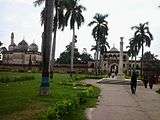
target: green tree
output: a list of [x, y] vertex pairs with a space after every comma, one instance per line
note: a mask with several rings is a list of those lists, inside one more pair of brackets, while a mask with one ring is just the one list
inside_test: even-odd
[[[72, 47], [72, 43], [70, 43], [70, 44], [66, 46], [66, 50], [59, 55], [61, 56], [57, 59], [56, 63], [61, 64], [70, 64], [71, 61], [70, 60], [71, 51]], [[80, 54], [78, 50], [78, 48], [74, 47], [74, 63], [76, 64], [80, 63], [80, 59], [78, 58], [80, 58]]]
[[90, 61], [94, 61], [93, 60], [90, 54], [85, 51], [80, 55], [80, 60], [82, 64], [86, 64]]
[[[144, 53], [143, 58], [144, 61], [149, 61], [158, 60], [156, 57], [158, 56], [153, 54], [149, 51], [148, 51]], [[141, 59], [142, 59], [142, 58], [141, 57]]]
[[[40, 95], [49, 95], [49, 68], [50, 54], [51, 42], [52, 38], [53, 22], [53, 17], [54, 1], [52, 0], [45, 0], [45, 13], [44, 26], [44, 31], [42, 35], [42, 62], [43, 60], [42, 67], [42, 80], [40, 88]], [[44, 2], [44, 0], [37, 0], [36, 2], [35, 0], [35, 4], [37, 1], [38, 6], [39, 5], [43, 2]]]
[[150, 73], [155, 75], [158, 74], [159, 74], [160, 68], [160, 62], [157, 58], [157, 55], [152, 54], [150, 51], [148, 51], [144, 53], [143, 58], [144, 65], [143, 70], [144, 74], [150, 74]]
[[149, 48], [151, 44], [151, 40], [153, 40], [153, 37], [149, 30], [148, 23], [148, 22], [142, 24], [141, 22], [138, 26], [134, 26], [131, 28], [132, 30], [135, 29], [134, 37], [136, 41], [136, 43], [138, 47], [138, 49], [142, 49], [142, 53], [141, 68], [141, 78], [143, 74], [143, 61], [144, 47], [144, 43], [146, 47], [147, 45]]
[[[96, 57], [97, 55], [96, 60], [97, 58], [96, 63], [96, 75], [100, 74], [99, 73], [98, 70], [99, 72], [98, 68], [99, 64], [98, 66], [99, 52], [100, 54], [104, 52], [103, 51], [107, 50], [106, 47], [107, 49], [106, 45], [109, 46], [107, 42], [106, 43], [106, 39], [108, 34], [108, 22], [105, 20], [108, 15], [103, 15], [98, 13], [92, 18], [95, 19], [88, 24], [90, 26], [95, 25], [92, 31], [92, 35], [96, 42], [96, 44], [97, 45], [93, 46], [93, 51], [95, 47], [96, 51]], [[101, 47], [101, 51], [100, 49]]]
[[72, 47], [71, 52], [71, 75], [72, 77], [73, 68], [74, 52], [74, 48], [75, 44], [74, 46], [75, 42], [74, 44], [75, 36], [75, 23], [77, 23], [77, 28], [79, 29], [82, 23], [84, 23], [84, 18], [82, 14], [83, 11], [86, 10], [84, 6], [83, 8], [83, 6], [78, 4], [78, 0], [69, 0], [68, 4], [66, 4], [66, 10], [67, 10], [65, 14], [65, 25], [67, 26], [69, 21], [70, 25], [70, 29], [73, 30], [73, 35], [71, 49]]

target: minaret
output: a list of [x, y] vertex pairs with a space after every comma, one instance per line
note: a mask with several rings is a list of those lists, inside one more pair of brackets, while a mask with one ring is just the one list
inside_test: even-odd
[[119, 63], [118, 74], [117, 79], [120, 80], [125, 80], [123, 70], [123, 37], [120, 37], [121, 41], [120, 42], [120, 54]]
[[14, 43], [14, 33], [12, 31], [11, 36], [11, 45], [15, 44]]

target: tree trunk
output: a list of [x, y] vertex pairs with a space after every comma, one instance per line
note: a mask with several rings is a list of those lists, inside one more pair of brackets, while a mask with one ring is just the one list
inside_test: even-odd
[[58, 15], [58, 11], [56, 8], [56, 14], [54, 24], [54, 33], [52, 46], [52, 50], [51, 59], [50, 72], [50, 78], [53, 78], [53, 72], [55, 61], [55, 56], [56, 46], [56, 42], [57, 28], [57, 23]]
[[42, 80], [40, 88], [40, 95], [47, 96], [45, 95], [49, 95], [49, 68], [50, 54], [50, 50], [52, 37], [53, 19], [53, 12], [54, 4], [54, 0], [46, 0], [45, 5], [45, 9], [46, 9], [45, 13], [46, 13], [45, 17], [44, 26], [44, 30], [42, 38], [42, 61], [43, 59], [42, 68]]
[[74, 70], [73, 69], [74, 57], [74, 53], [75, 39], [75, 27], [73, 27], [73, 35], [71, 47], [71, 66], [70, 75], [72, 78], [72, 74]]
[[99, 41], [97, 41], [97, 48], [96, 53], [97, 51], [96, 64], [96, 76], [98, 76], [99, 72], [99, 63], [98, 59], [99, 57]]
[[135, 70], [137, 65], [136, 58], [136, 54], [135, 57], [135, 64], [134, 62], [135, 66]]
[[143, 77], [143, 59], [144, 47], [142, 42], [142, 52], [141, 65], [141, 80]]

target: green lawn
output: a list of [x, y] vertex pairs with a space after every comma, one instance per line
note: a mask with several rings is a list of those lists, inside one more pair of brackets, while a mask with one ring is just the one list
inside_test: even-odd
[[[46, 117], [50, 109], [54, 109], [56, 106], [58, 102], [66, 100], [74, 99], [78, 99], [78, 93], [88, 89], [88, 86], [82, 86], [79, 80], [83, 79], [86, 77], [83, 75], [75, 75], [72, 80], [67, 74], [56, 74], [54, 75], [54, 79], [50, 80], [50, 87], [51, 95], [49, 96], [39, 96], [39, 89], [41, 78], [41, 74], [37, 73], [18, 73], [4, 72], [0, 72], [0, 120], [35, 120], [37, 119], [46, 120]], [[97, 98], [100, 92], [98, 88], [93, 87], [94, 93], [93, 97], [86, 98], [86, 102], [77, 106], [73, 111], [66, 115], [65, 120], [85, 120], [84, 109], [85, 111], [86, 107], [91, 107], [95, 106]]]

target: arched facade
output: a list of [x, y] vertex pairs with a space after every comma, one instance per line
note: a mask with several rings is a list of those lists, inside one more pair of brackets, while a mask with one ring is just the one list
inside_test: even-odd
[[[118, 72], [119, 63], [120, 55], [120, 51], [116, 48], [114, 47], [109, 50], [111, 51], [108, 51], [104, 54], [103, 59], [102, 66], [101, 64], [101, 69], [102, 71], [106, 71], [107, 74], [111, 74], [113, 71], [116, 75]], [[129, 57], [126, 50], [125, 52], [124, 50], [123, 55], [123, 73], [127, 74], [131, 74], [129, 73], [131, 68], [133, 68], [134, 64], [134, 61], [130, 60], [129, 61]], [[141, 67], [140, 66], [140, 62], [137, 61], [137, 68]]]

